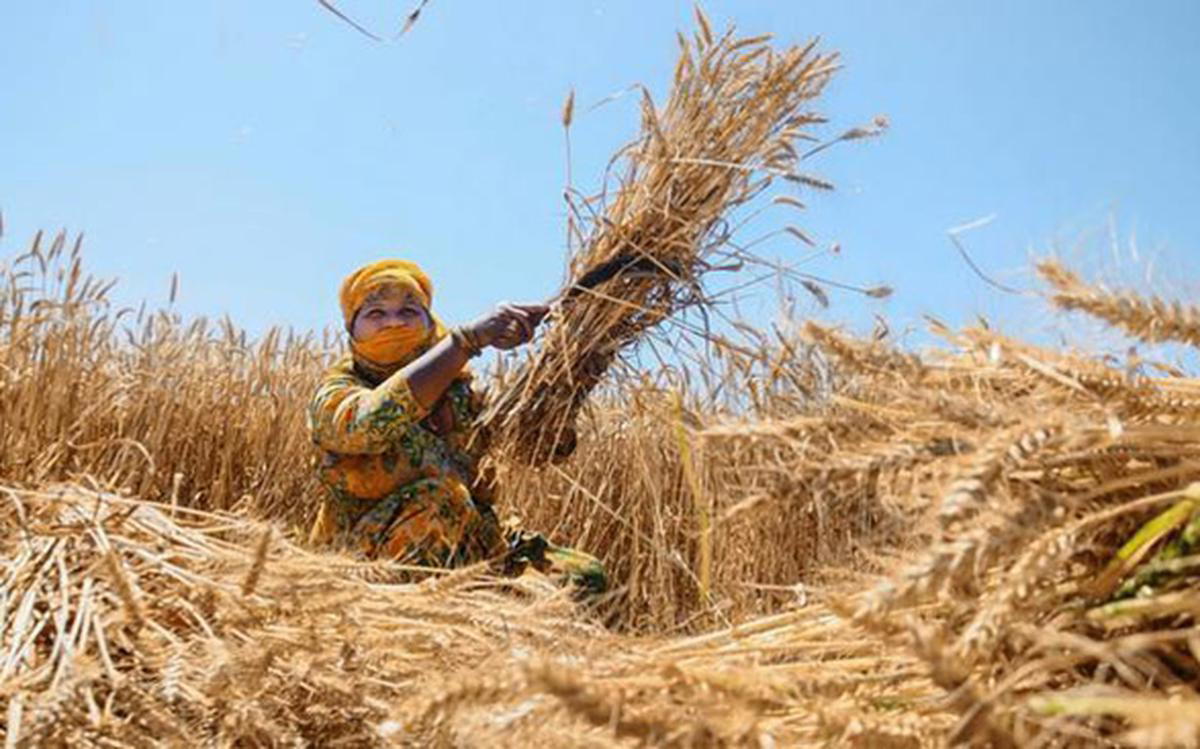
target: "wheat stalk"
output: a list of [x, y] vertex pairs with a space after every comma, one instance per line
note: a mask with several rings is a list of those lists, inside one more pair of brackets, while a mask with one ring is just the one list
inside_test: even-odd
[[1054, 260], [1045, 260], [1037, 264], [1038, 274], [1055, 289], [1050, 298], [1055, 305], [1066, 310], [1079, 310], [1098, 318], [1132, 336], [1148, 343], [1169, 342], [1180, 342], [1200, 347], [1200, 307], [1184, 304], [1178, 301], [1168, 302], [1156, 296], [1147, 299], [1131, 291], [1114, 292], [1100, 287], [1087, 285], [1077, 275]]

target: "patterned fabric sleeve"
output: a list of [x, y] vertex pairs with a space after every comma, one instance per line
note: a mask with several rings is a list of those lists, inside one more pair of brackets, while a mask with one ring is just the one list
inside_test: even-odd
[[428, 414], [413, 396], [406, 380], [397, 373], [373, 389], [367, 386], [342, 364], [331, 369], [319, 386], [309, 408], [308, 423], [314, 442], [327, 451], [344, 454], [377, 454], [395, 448], [401, 437]]

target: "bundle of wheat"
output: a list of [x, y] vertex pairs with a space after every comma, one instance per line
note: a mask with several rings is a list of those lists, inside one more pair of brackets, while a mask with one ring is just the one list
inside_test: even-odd
[[[607, 186], [596, 197], [572, 199], [568, 233], [572, 252], [570, 278], [540, 344], [492, 402], [484, 418], [494, 444], [525, 463], [541, 464], [572, 449], [573, 425], [580, 406], [620, 352], [675, 313], [706, 301], [699, 280], [711, 269], [744, 261], [732, 241], [732, 211], [760, 197], [776, 179], [826, 189], [826, 181], [795, 171], [804, 154], [796, 149], [795, 141], [810, 138], [804, 127], [823, 120], [805, 107], [819, 95], [835, 68], [835, 56], [815, 53], [815, 43], [775, 52], [765, 36], [739, 39], [730, 31], [716, 38], [698, 10], [699, 28], [692, 42], [680, 36], [681, 52], [667, 103], [660, 111], [643, 88], [641, 134], [613, 160], [624, 158], [625, 170], [610, 201]], [[874, 134], [879, 128], [857, 128], [841, 135], [842, 141]], [[786, 231], [811, 244], [806, 234], [790, 225]], [[799, 202], [783, 195], [781, 200], [797, 206]], [[563, 118], [569, 126], [571, 101]]]

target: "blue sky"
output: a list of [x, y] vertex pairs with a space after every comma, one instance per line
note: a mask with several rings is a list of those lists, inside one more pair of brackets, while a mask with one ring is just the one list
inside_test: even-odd
[[[0, 9], [0, 206], [6, 225], [0, 257], [18, 254], [37, 228], [84, 230], [86, 259], [94, 273], [120, 277], [117, 300], [164, 302], [172, 272], [182, 276], [179, 306], [186, 314], [229, 315], [254, 331], [274, 323], [316, 329], [337, 321], [336, 286], [360, 262], [395, 253], [425, 264], [439, 287], [435, 307], [450, 321], [472, 317], [500, 300], [546, 298], [563, 280], [565, 166], [559, 109], [568, 90], [575, 88], [581, 108], [639, 81], [661, 96], [675, 59], [674, 30], [691, 28], [691, 3], [662, 0], [527, 0], [515, 3], [434, 0], [399, 44], [374, 45], [310, 0], [281, 3], [66, 0], [52, 3], [5, 3]], [[839, 185], [836, 193], [814, 196], [799, 223], [824, 243], [840, 242], [842, 253], [805, 266], [813, 273], [856, 284], [890, 283], [897, 294], [883, 303], [837, 293], [824, 318], [863, 327], [879, 312], [901, 329], [929, 312], [957, 323], [981, 313], [1030, 325], [1027, 302], [990, 291], [955, 257], [946, 229], [994, 213], [993, 223], [964, 237], [976, 261], [1003, 281], [1026, 286], [1029, 254], [1055, 251], [1080, 260], [1091, 273], [1114, 273], [1109, 234], [1115, 230], [1128, 274], [1153, 266], [1166, 293], [1195, 294], [1193, 258], [1200, 247], [1200, 77], [1200, 2], [1143, 2], [709, 0], [705, 6], [718, 27], [733, 21], [746, 34], [773, 32], [782, 45], [818, 35], [845, 63], [819, 108], [832, 118], [826, 136], [885, 113], [893, 125], [885, 138], [828, 150], [812, 167]], [[577, 118], [573, 131], [575, 185], [594, 185], [605, 159], [637, 130], [636, 99], [627, 96]], [[379, 30], [395, 29], [413, 1], [339, 0], [340, 8]], [[782, 242], [769, 250], [785, 260], [800, 258], [802, 246]]]

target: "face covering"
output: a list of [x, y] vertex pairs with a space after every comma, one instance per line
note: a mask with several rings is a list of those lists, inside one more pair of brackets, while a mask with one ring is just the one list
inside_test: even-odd
[[425, 326], [393, 326], [379, 330], [367, 339], [351, 341], [351, 347], [355, 354], [371, 362], [385, 366], [398, 364], [403, 361], [430, 337], [430, 329]]

